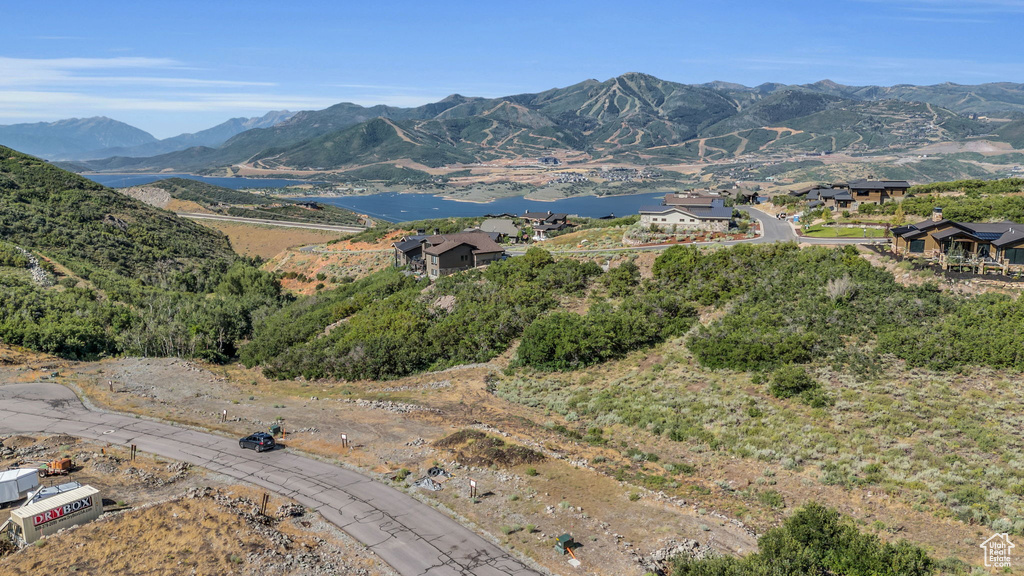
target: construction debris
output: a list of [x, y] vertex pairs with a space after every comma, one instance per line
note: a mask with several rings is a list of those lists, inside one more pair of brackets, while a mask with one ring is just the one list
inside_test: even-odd
[[428, 477], [422, 477], [414, 482], [413, 485], [417, 487], [422, 488], [433, 491], [440, 491], [442, 488], [442, 484]]
[[427, 474], [429, 477], [434, 478], [440, 477], [445, 478], [451, 478], [451, 474], [445, 470], [441, 468], [435, 466], [428, 469]]

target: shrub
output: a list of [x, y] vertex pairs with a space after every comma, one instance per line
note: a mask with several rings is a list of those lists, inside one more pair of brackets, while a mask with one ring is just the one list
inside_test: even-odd
[[799, 394], [816, 389], [820, 385], [800, 366], [789, 365], [781, 367], [773, 372], [769, 386], [769, 390], [770, 394], [778, 398], [790, 398]]
[[731, 557], [700, 560], [681, 559], [676, 562], [671, 572], [672, 576], [815, 576], [822, 574], [833, 574], [847, 576], [925, 576], [933, 573], [936, 563], [920, 548], [904, 541], [893, 544], [882, 542], [876, 535], [861, 533], [850, 521], [843, 519], [837, 511], [812, 503], [799, 510], [779, 527], [769, 530], [758, 542], [759, 552], [742, 558]]
[[785, 506], [784, 499], [780, 493], [774, 490], [769, 490], [758, 493], [757, 498], [764, 505], [770, 508], [782, 508]]

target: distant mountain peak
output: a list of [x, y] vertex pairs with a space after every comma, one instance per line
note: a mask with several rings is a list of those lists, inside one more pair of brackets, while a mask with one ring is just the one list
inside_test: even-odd
[[629, 80], [636, 79], [648, 80], [652, 79], [657, 80], [661, 80], [651, 75], [640, 72], [627, 72], [621, 75], [617, 78]]
[[844, 86], [829, 79], [824, 79], [819, 81], [812, 84], [812, 86], [816, 86], [835, 89], [843, 88]]

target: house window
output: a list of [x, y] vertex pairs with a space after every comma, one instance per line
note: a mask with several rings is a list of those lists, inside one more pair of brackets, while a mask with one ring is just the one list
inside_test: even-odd
[[432, 255], [431, 258], [431, 264], [435, 264], [434, 265], [438, 264], [438, 257], [434, 255]]
[[1009, 264], [1018, 264], [1016, 265], [1024, 264], [1024, 248], [1011, 248], [1009, 249], [1005, 249], [1003, 253], [1005, 258]]
[[467, 261], [468, 259], [468, 255], [464, 255], [466, 254], [462, 255], [461, 254], [460, 259], [462, 261]]
[[923, 253], [925, 248], [925, 240], [912, 240], [909, 244], [909, 252], [914, 253]]

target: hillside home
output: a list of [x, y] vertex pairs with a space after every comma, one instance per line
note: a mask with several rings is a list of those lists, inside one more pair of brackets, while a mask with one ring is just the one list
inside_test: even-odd
[[425, 240], [430, 236], [423, 234], [418, 234], [404, 237], [400, 240], [392, 244], [395, 250], [395, 267], [408, 266], [414, 270], [423, 270], [422, 255], [422, 251]]
[[480, 266], [484, 266], [505, 256], [504, 248], [492, 240], [489, 234], [482, 232], [468, 232], [464, 233], [440, 235], [427, 238], [422, 249], [423, 258], [427, 275], [433, 278]]
[[646, 226], [654, 225], [663, 230], [697, 230], [727, 232], [732, 218], [732, 209], [724, 205], [724, 198], [712, 196], [689, 196], [669, 194], [661, 206], [647, 206], [639, 208], [640, 223]]
[[814, 209], [820, 207], [827, 208], [833, 210], [839, 209], [844, 210], [850, 208], [854, 201], [850, 191], [846, 189], [824, 188], [813, 188], [807, 192], [806, 197], [808, 201], [808, 209]]
[[914, 224], [894, 228], [891, 248], [894, 253], [906, 256], [919, 256], [936, 260], [943, 269], [954, 268], [966, 268], [979, 273], [995, 270], [1003, 273], [1024, 271], [1024, 224], [1010, 222], [982, 223], [959, 222], [943, 219], [941, 208], [935, 208], [931, 219]]
[[554, 231], [559, 231], [569, 226], [568, 219], [568, 215], [564, 213], [540, 212], [530, 212], [528, 211], [523, 214], [522, 218], [530, 224], [534, 231], [534, 238], [538, 240], [542, 240], [547, 238], [547, 233]]
[[907, 192], [910, 186], [907, 181], [879, 181], [860, 180], [849, 182], [849, 190], [855, 202], [860, 203], [872, 203], [881, 205], [888, 201], [892, 201], [902, 199]]
[[494, 260], [501, 259], [505, 254], [504, 249], [493, 239], [492, 234], [480, 231], [473, 231], [454, 234], [415, 235], [406, 237], [395, 243], [395, 267], [407, 266], [414, 271], [426, 272], [432, 278], [479, 266], [485, 265]]

